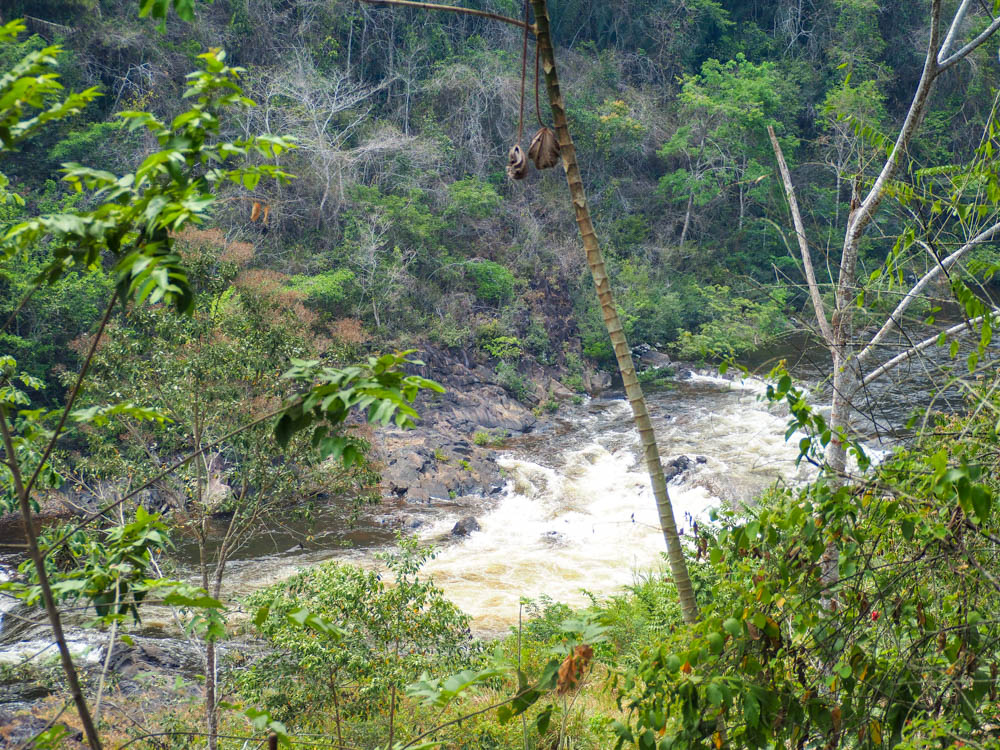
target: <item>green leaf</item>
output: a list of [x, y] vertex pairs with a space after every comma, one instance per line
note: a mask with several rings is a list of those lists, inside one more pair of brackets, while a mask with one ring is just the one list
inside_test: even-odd
[[270, 606], [263, 606], [258, 609], [253, 619], [254, 626], [259, 629], [267, 619], [270, 613]]
[[913, 520], [905, 517], [901, 522], [901, 529], [903, 537], [908, 541], [912, 540], [915, 529], [915, 524]]
[[992, 506], [992, 496], [988, 489], [980, 485], [976, 485], [972, 488], [971, 495], [971, 503], [977, 518], [980, 523], [984, 523], [988, 521]]
[[724, 645], [724, 637], [720, 633], [714, 632], [708, 635], [707, 638], [710, 650], [715, 654], [719, 654], [722, 652]]

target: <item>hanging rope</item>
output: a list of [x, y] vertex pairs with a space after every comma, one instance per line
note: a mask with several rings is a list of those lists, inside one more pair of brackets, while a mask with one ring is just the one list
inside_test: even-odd
[[[545, 126], [541, 118], [541, 109], [539, 101], [539, 55], [537, 38], [536, 37], [535, 48], [535, 102], [536, 116], [539, 126], [544, 128]], [[525, 20], [527, 23], [527, 16]]]
[[[528, 45], [528, 31], [529, 1], [525, 0], [524, 7], [524, 25], [522, 56], [522, 67], [520, 85], [520, 106], [517, 142], [519, 145], [523, 137], [523, 129], [525, 94], [526, 72], [526, 64]], [[536, 68], [536, 103], [537, 101], [537, 66]], [[536, 46], [536, 64], [537, 62], [537, 44]]]
[[[536, 115], [540, 128], [531, 140], [527, 155], [539, 170], [553, 167], [559, 162], [560, 148], [555, 132], [544, 125], [542, 120], [539, 91], [540, 85], [539, 54], [538, 43], [536, 38], [535, 49], [535, 64], [534, 93]], [[508, 155], [507, 175], [513, 179], [522, 179], [527, 175], [528, 169], [527, 159], [520, 145], [523, 137], [528, 37], [529, 29], [529, 2], [525, 0], [524, 9], [524, 31], [522, 49], [522, 63], [517, 141], [511, 148]]]
[[520, 86], [519, 121], [518, 125], [517, 142], [510, 148], [508, 156], [508, 165], [506, 170], [509, 177], [516, 180], [522, 179], [527, 175], [528, 169], [527, 159], [520, 145], [523, 135], [526, 69], [528, 38], [529, 27], [527, 23], [529, 8], [528, 0], [525, 0], [524, 9], [524, 28], [522, 52], [522, 66]]
[[[560, 147], [555, 131], [545, 126], [541, 116], [541, 110], [539, 94], [540, 81], [539, 60], [539, 44], [536, 36], [535, 47], [535, 103], [536, 117], [540, 128], [531, 140], [528, 151], [528, 156], [534, 163], [536, 168], [541, 170], [553, 167], [558, 163], [560, 155]], [[525, 21], [527, 30], [527, 15]]]

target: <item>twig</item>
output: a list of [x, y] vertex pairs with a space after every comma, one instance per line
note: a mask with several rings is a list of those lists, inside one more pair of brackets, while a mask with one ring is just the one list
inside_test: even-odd
[[499, 21], [533, 31], [533, 27], [517, 19], [486, 11], [432, 3], [420, 2], [413, 0], [356, 0], [374, 5], [389, 5], [411, 7], [428, 10], [447, 11], [483, 17]]
[[118, 299], [118, 293], [114, 292], [93, 340], [66, 404], [60, 419], [38, 464], [24, 488], [25, 494], [29, 496], [43, 468], [47, 462], [64, 427], [70, 412], [78, 396], [85, 377], [95, 354], [101, 338]]

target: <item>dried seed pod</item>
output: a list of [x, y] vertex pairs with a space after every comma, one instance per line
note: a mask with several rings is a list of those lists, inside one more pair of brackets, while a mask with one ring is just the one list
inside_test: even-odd
[[529, 148], [528, 154], [534, 163], [537, 169], [541, 170], [554, 167], [559, 159], [560, 147], [554, 131], [546, 127], [542, 127], [532, 139]]
[[527, 160], [520, 145], [516, 144], [509, 150], [508, 161], [508, 165], [506, 169], [508, 176], [512, 179], [518, 180], [522, 179], [526, 176], [528, 169]]

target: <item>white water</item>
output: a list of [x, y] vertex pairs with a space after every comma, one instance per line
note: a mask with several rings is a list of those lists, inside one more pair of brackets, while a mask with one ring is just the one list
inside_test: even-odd
[[[546, 595], [569, 604], [582, 605], [588, 601], [585, 591], [602, 597], [622, 589], [639, 574], [659, 570], [664, 546], [648, 478], [638, 458], [639, 445], [626, 401], [596, 401], [570, 418], [573, 425], [562, 435], [536, 439], [500, 461], [511, 476], [504, 497], [496, 508], [479, 519], [481, 529], [461, 542], [447, 546], [426, 568], [449, 597], [474, 618], [478, 630], [499, 630], [517, 619], [519, 598]], [[678, 526], [689, 532], [692, 519], [705, 520], [709, 509], [724, 500], [733, 504], [751, 501], [755, 494], [778, 479], [796, 483], [809, 478], [805, 467], [796, 467], [797, 441], [785, 442], [786, 414], [758, 400], [764, 386], [757, 381], [738, 382], [698, 375], [673, 390], [650, 395], [649, 401], [664, 459], [684, 454], [708, 459], [671, 482], [670, 493]], [[426, 536], [439, 534], [454, 519], [442, 519]]]
[[[517, 621], [520, 598], [544, 595], [575, 606], [588, 603], [586, 592], [605, 597], [630, 584], [638, 575], [659, 572], [665, 547], [645, 469], [639, 459], [639, 442], [625, 400], [603, 399], [560, 409], [555, 430], [514, 440], [498, 461], [508, 473], [508, 485], [498, 504], [478, 517], [482, 529], [457, 542], [449, 533], [458, 516], [440, 508], [420, 530], [422, 537], [439, 545], [439, 554], [425, 568], [451, 599], [473, 618], [477, 632], [496, 632]], [[647, 395], [664, 462], [685, 454], [695, 464], [671, 483], [670, 490], [677, 525], [689, 534], [692, 519], [705, 520], [709, 509], [725, 501], [736, 508], [779, 479], [794, 484], [810, 478], [808, 466], [796, 467], [797, 439], [785, 442], [787, 412], [760, 399], [765, 386], [757, 380], [734, 381], [698, 374], [673, 388]], [[385, 543], [380, 541], [349, 550], [336, 545], [343, 537], [343, 522], [333, 519], [315, 534], [318, 543], [303, 551], [276, 536], [273, 545], [261, 544], [249, 559], [233, 560], [227, 568], [227, 595], [237, 596], [285, 578], [297, 570], [333, 558], [374, 566], [373, 553]], [[169, 613], [146, 612], [145, 626], [173, 630]], [[18, 648], [22, 658], [34, 643]]]

